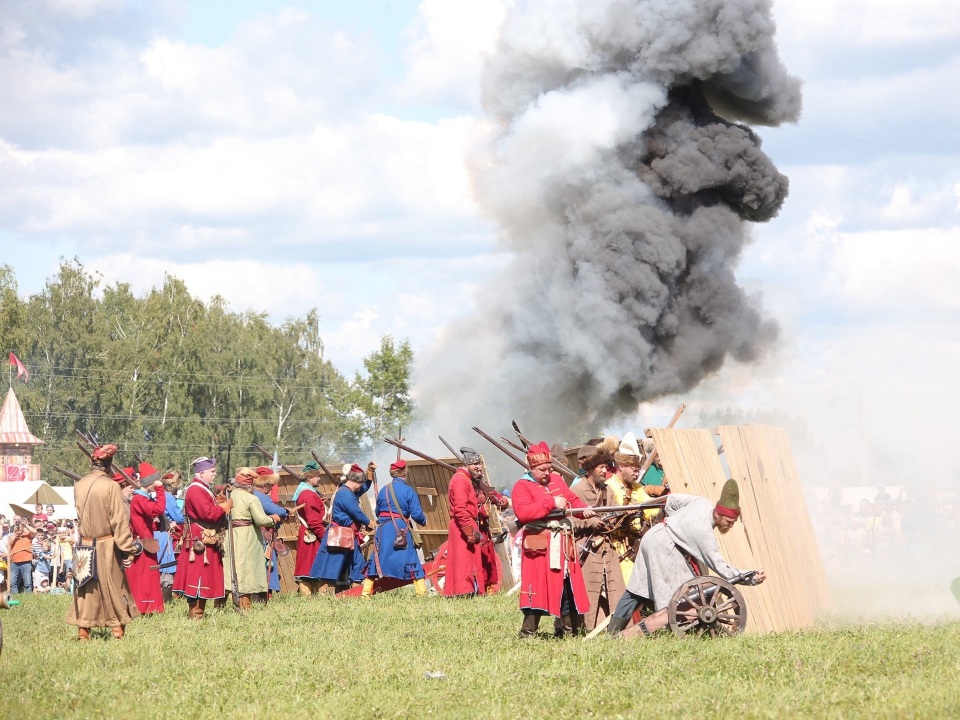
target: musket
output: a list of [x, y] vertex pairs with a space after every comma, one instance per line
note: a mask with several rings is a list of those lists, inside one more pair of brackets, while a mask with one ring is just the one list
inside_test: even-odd
[[[116, 472], [122, 476], [127, 483], [135, 489], [140, 489], [140, 485], [127, 474], [123, 469], [118, 467], [111, 461], [108, 470], [111, 471]], [[92, 462], [92, 452], [85, 447], [82, 443], [78, 442], [76, 443], [78, 447]], [[78, 430], [76, 430], [77, 434], [85, 440], [92, 442], [85, 435]], [[100, 445], [94, 445], [95, 450]]]
[[[234, 540], [232, 510], [227, 513], [228, 528], [228, 532], [230, 543], [230, 556], [232, 583], [231, 593], [234, 607], [235, 610], [240, 611], [240, 598], [239, 589], [236, 566], [236, 553], [237, 549]], [[231, 491], [228, 485], [225, 490], [228, 500], [230, 499]]]
[[[487, 495], [489, 500], [493, 502], [495, 498], [500, 497], [500, 495], [486, 480], [484, 471], [482, 472], [479, 481], [481, 487]], [[464, 465], [464, 459], [442, 436], [438, 436], [441, 441], [460, 462]], [[494, 504], [500, 505], [500, 503], [498, 502]]]
[[438, 436], [442, 443], [444, 444], [454, 457], [456, 457], [462, 464], [464, 461], [463, 456], [458, 453], [442, 436]]
[[[578, 477], [576, 472], [562, 463], [551, 457], [551, 461], [554, 468], [567, 478], [572, 480]], [[528, 447], [533, 444], [529, 439], [522, 434], [515, 419], [512, 424], [516, 434], [520, 440], [523, 446], [522, 450], [525, 452]], [[516, 446], [507, 441], [510, 445]]]
[[383, 441], [401, 450], [417, 456], [432, 463], [445, 468], [455, 473], [459, 470], [454, 466], [411, 448], [391, 438], [385, 438]]
[[149, 566], [148, 569], [152, 570], [163, 569], [174, 566], [178, 564], [178, 560], [174, 560], [166, 563]]
[[314, 451], [311, 451], [311, 455], [318, 464], [325, 474], [327, 474], [331, 479], [335, 479], [335, 477], [329, 470], [323, 462]]
[[[577, 474], [572, 470], [555, 459], [556, 458], [551, 458], [551, 463], [553, 468], [569, 479], [577, 479]], [[501, 439], [506, 443], [515, 449], [525, 452], [527, 448], [517, 444], [501, 436]], [[529, 447], [530, 442], [527, 442], [527, 447]]]
[[[300, 475], [289, 467], [278, 460], [280, 467], [298, 481], [302, 481]], [[253, 443], [253, 447], [263, 455], [273, 461], [273, 455], [256, 443]]]
[[509, 457], [526, 469], [530, 469], [526, 462], [508, 450], [500, 443], [477, 427], [473, 427], [472, 429], [483, 437]]
[[58, 466], [52, 466], [54, 470], [71, 479], [78, 482], [81, 478], [80, 476], [68, 471], [63, 469]]
[[561, 510], [554, 511], [551, 515], [557, 515], [570, 516], [580, 514], [591, 510], [598, 514], [602, 513], [610, 516], [614, 515], [630, 513], [635, 513], [650, 509], [657, 509], [662, 508], [667, 501], [668, 497], [662, 497], [652, 501], [638, 504], [575, 508], [568, 508]]
[[225, 475], [229, 478], [231, 473], [231, 461], [232, 447], [232, 443], [228, 444], [228, 448], [226, 464], [226, 471]]

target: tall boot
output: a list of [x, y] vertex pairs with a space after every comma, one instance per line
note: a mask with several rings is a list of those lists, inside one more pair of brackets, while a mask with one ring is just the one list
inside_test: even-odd
[[540, 617], [537, 613], [525, 613], [519, 636], [521, 638], [529, 638], [535, 636], [539, 625]]
[[78, 628], [78, 641], [90, 641], [90, 628], [82, 628]]
[[164, 604], [170, 604], [173, 598], [173, 594], [172, 585], [165, 585], [161, 586], [162, 596]]
[[215, 599], [214, 604], [214, 609], [223, 609], [226, 605], [227, 600], [226, 596], [219, 598]]
[[612, 616], [607, 627], [607, 633], [612, 638], [618, 637], [620, 633], [630, 622], [631, 618], [621, 618], [616, 616]]
[[361, 598], [369, 598], [373, 593], [375, 581], [369, 578], [365, 578], [362, 584]]
[[206, 600], [202, 599], [198, 599], [196, 600], [188, 600], [189, 611], [188, 616], [191, 619], [202, 619], [204, 616]]
[[422, 596], [427, 594], [427, 591], [425, 579], [414, 579], [414, 588], [417, 596]]
[[570, 615], [564, 615], [559, 618], [559, 622], [555, 624], [554, 638], [561, 639], [566, 635], [571, 635], [573, 631], [572, 619]]
[[124, 626], [112, 627], [112, 634], [115, 639], [122, 639], [125, 633]]

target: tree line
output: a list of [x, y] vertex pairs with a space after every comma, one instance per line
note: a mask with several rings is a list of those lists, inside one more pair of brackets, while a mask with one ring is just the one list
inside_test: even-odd
[[264, 464], [265, 459], [250, 448], [254, 442], [278, 451], [287, 464], [304, 462], [312, 449], [330, 462], [357, 460], [369, 452], [372, 441], [411, 421], [415, 410], [409, 391], [413, 356], [409, 341], [382, 336], [379, 348], [364, 359], [364, 370], [349, 378], [325, 358], [317, 309], [275, 325], [262, 312], [233, 312], [219, 295], [206, 303], [190, 294], [182, 280], [166, 275], [163, 284], [137, 297], [128, 283], [107, 284], [75, 259], [62, 262], [41, 292], [21, 298], [13, 268], [0, 265], [0, 349], [15, 352], [30, 372], [30, 382], [15, 388], [31, 431], [47, 443], [35, 449], [34, 462], [44, 465], [43, 478], [52, 484], [70, 482], [51, 470], [54, 464], [79, 473], [87, 464], [75, 444], [75, 429], [93, 432], [100, 441], [119, 444], [118, 458], [129, 465], [135, 452], [158, 467], [186, 470], [190, 459], [215, 453], [223, 462], [229, 447], [232, 466]]

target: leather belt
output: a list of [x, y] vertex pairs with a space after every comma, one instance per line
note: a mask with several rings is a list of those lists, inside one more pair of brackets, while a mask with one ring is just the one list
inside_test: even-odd
[[253, 522], [250, 520], [233, 520], [232, 523], [233, 527], [248, 527], [253, 525]]
[[112, 534], [108, 534], [103, 536], [95, 538], [83, 537], [81, 539], [84, 544], [88, 544], [94, 540], [100, 541], [113, 538], [115, 536]]

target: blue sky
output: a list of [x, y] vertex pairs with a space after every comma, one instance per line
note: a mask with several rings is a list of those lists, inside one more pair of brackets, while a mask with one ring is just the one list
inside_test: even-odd
[[[253, 308], [280, 318], [319, 306], [329, 353], [342, 368], [355, 367], [383, 331], [410, 337], [417, 349], [427, 347], [445, 325], [472, 308], [472, 293], [506, 261], [496, 249], [496, 228], [480, 217], [462, 160], [479, 117], [479, 55], [492, 47], [504, 0], [376, 0], [133, 2], [122, 0], [0, 0], [0, 77], [6, 100], [0, 108], [0, 261], [14, 267], [24, 293], [39, 290], [61, 256], [76, 256], [110, 280], [130, 281], [142, 291], [171, 271], [202, 296], [221, 291], [239, 310], [250, 300], [235, 291], [237, 274], [257, 275], [283, 289]], [[784, 409], [823, 431], [833, 472], [884, 472], [881, 451], [892, 435], [919, 444], [928, 472], [956, 480], [957, 468], [936, 449], [953, 438], [948, 408], [960, 401], [957, 381], [960, 250], [960, 104], [955, 91], [960, 64], [960, 4], [938, 0], [791, 0], [774, 3], [781, 56], [791, 72], [804, 79], [804, 113], [797, 126], [759, 129], [765, 150], [791, 179], [791, 194], [779, 218], [754, 229], [755, 241], [742, 260], [738, 276], [782, 325], [780, 348], [759, 366], [728, 366], [685, 401], [706, 409], [731, 405]], [[676, 397], [640, 409], [636, 424], [670, 415]], [[863, 457], [845, 458], [842, 443], [859, 442], [859, 423], [870, 422]], [[865, 422], [847, 399], [853, 390], [867, 409]]]

